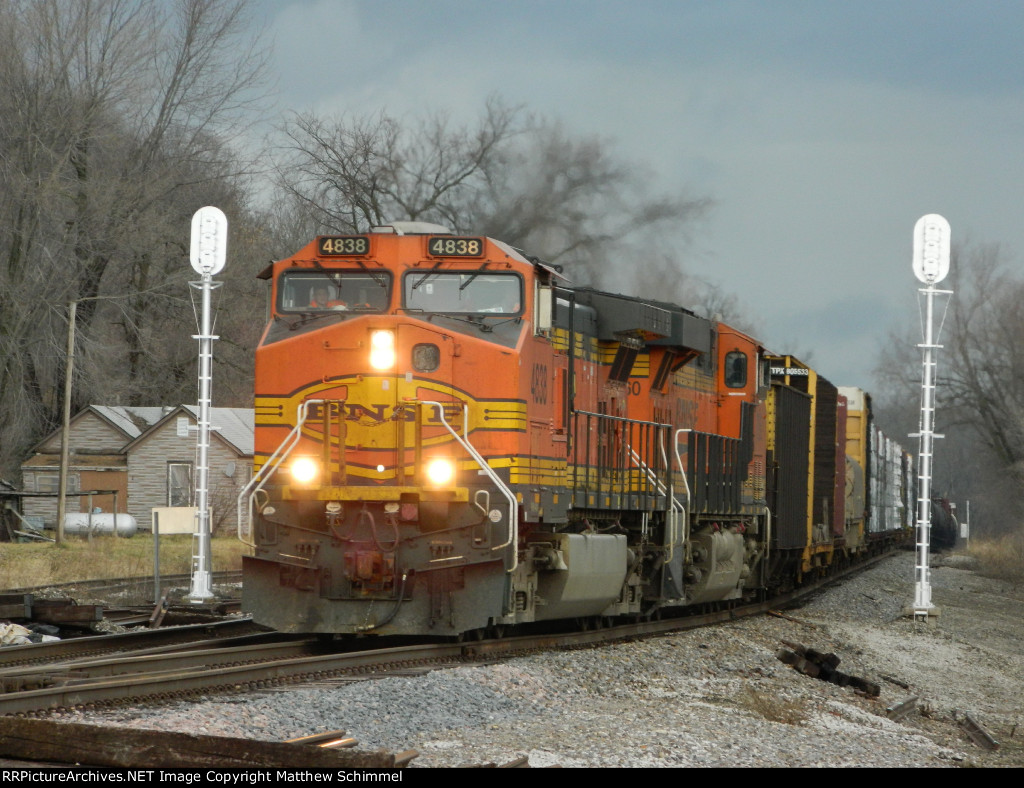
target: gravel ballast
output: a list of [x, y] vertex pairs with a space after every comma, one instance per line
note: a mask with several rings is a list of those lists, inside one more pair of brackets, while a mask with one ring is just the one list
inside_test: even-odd
[[[821, 594], [799, 609], [641, 641], [516, 658], [500, 664], [437, 670], [421, 676], [399, 676], [326, 687], [298, 688], [153, 706], [65, 713], [69, 721], [276, 740], [340, 729], [359, 741], [360, 750], [418, 751], [411, 768], [503, 763], [526, 755], [531, 766], [594, 767], [932, 767], [1024, 765], [1024, 657], [1019, 646], [1024, 628], [1024, 593], [1005, 582], [979, 577], [960, 556], [932, 559], [932, 597], [938, 613], [926, 623], [906, 617], [903, 611], [913, 599], [915, 555], [906, 551]], [[775, 657], [785, 640], [839, 656], [839, 670], [877, 683], [882, 689], [878, 698], [803, 675]], [[959, 724], [967, 713], [1001, 744], [995, 752], [974, 745]], [[916, 709], [901, 722], [888, 719], [886, 708], [916, 696]]]

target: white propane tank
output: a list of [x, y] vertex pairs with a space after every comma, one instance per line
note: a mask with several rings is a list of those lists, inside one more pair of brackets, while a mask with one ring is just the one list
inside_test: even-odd
[[132, 537], [137, 531], [137, 521], [132, 515], [121, 513], [116, 514], [110, 513], [69, 513], [65, 515], [64, 530], [65, 534], [113, 534], [116, 525], [116, 535], [120, 537]]

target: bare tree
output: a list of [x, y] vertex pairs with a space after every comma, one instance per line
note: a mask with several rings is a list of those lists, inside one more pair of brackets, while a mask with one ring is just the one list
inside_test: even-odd
[[[936, 431], [947, 436], [936, 447], [936, 478], [939, 488], [957, 488], [967, 495], [970, 488], [984, 492], [986, 519], [996, 528], [1018, 523], [1022, 511], [1018, 489], [1024, 478], [1024, 347], [1019, 338], [1024, 335], [1024, 280], [1014, 271], [998, 245], [955, 246], [951, 255], [950, 276], [943, 284], [953, 291], [939, 340]], [[878, 372], [888, 392], [888, 399], [916, 409], [920, 402], [920, 328], [916, 326], [894, 336], [883, 353]]]
[[479, 191], [501, 152], [518, 132], [517, 112], [491, 100], [475, 129], [453, 128], [448, 116], [438, 113], [404, 129], [399, 121], [383, 112], [372, 116], [348, 116], [326, 119], [311, 113], [300, 114], [284, 125], [285, 151], [278, 167], [278, 185], [316, 226], [331, 232], [353, 232], [399, 219], [432, 221], [447, 224], [457, 231], [469, 231], [465, 207]]
[[[293, 204], [292, 225], [319, 232], [354, 232], [401, 218], [442, 223], [456, 232], [487, 233], [553, 263], [564, 265], [579, 283], [632, 289], [639, 275], [660, 265], [662, 282], [673, 292], [683, 276], [678, 254], [687, 232], [708, 207], [709, 200], [649, 195], [645, 172], [617, 159], [606, 141], [571, 136], [557, 123], [537, 119], [492, 97], [474, 127], [456, 125], [441, 113], [406, 125], [385, 113], [364, 117], [344, 115], [330, 120], [311, 114], [297, 116], [284, 126], [285, 143], [278, 168], [278, 184]], [[674, 263], [665, 267], [666, 249], [674, 249]]]
[[707, 198], [692, 199], [682, 195], [655, 195], [650, 192], [651, 175], [640, 165], [617, 158], [610, 143], [594, 136], [578, 138], [568, 134], [559, 122], [534, 119], [490, 170], [484, 189], [465, 210], [474, 225], [487, 234], [504, 239], [548, 261], [562, 265], [577, 282], [646, 296], [655, 292], [682, 300], [695, 294], [685, 286], [684, 258], [691, 232], [712, 204]]
[[168, 5], [136, 0], [0, 0], [0, 176], [5, 186], [0, 195], [0, 401], [20, 403], [18, 412], [0, 411], [0, 464], [8, 470], [25, 444], [57, 424], [63, 380], [67, 303], [77, 301], [83, 375], [75, 389], [76, 406], [95, 398], [130, 404], [175, 392], [176, 371], [163, 352], [169, 323], [183, 324], [186, 340], [191, 315], [186, 296], [188, 227], [191, 214], [214, 197], [244, 207], [239, 178], [248, 168], [229, 145], [258, 99], [264, 64], [262, 47], [243, 42], [248, 36], [243, 0], [180, 0]]

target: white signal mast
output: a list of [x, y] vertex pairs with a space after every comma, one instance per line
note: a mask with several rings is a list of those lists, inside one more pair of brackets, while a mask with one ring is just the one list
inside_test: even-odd
[[936, 289], [935, 285], [947, 276], [950, 262], [950, 226], [947, 220], [938, 214], [930, 214], [921, 217], [915, 225], [913, 240], [913, 270], [917, 279], [927, 286], [918, 290], [925, 297], [926, 307], [923, 329], [924, 341], [920, 346], [923, 350], [923, 367], [919, 439], [919, 474], [917, 540], [917, 562], [915, 572], [915, 595], [912, 612], [914, 618], [926, 620], [930, 614], [937, 616], [938, 612], [931, 600], [929, 558], [931, 517], [931, 491], [933, 439], [944, 437], [934, 433], [936, 373], [936, 351], [942, 347], [936, 343], [940, 332], [933, 329], [935, 296], [940, 294], [951, 295], [952, 291]]
[[190, 282], [191, 287], [201, 290], [202, 300], [200, 334], [192, 338], [199, 340], [198, 404], [199, 408], [197, 450], [196, 487], [197, 522], [194, 541], [191, 590], [188, 601], [199, 604], [212, 598], [211, 575], [211, 534], [208, 495], [211, 390], [212, 386], [212, 341], [219, 338], [211, 334], [211, 290], [222, 283], [213, 283], [212, 276], [223, 270], [226, 260], [227, 234], [227, 218], [219, 208], [208, 206], [197, 211], [192, 218], [190, 262], [194, 270], [202, 276], [200, 282]]

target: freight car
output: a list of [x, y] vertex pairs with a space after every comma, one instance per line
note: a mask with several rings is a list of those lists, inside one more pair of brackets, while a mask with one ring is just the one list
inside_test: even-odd
[[956, 508], [946, 497], [937, 497], [932, 499], [930, 519], [930, 544], [937, 550], [951, 550], [957, 546], [960, 528], [956, 515]]
[[664, 610], [762, 599], [889, 546], [906, 532], [911, 478], [905, 455], [875, 429], [866, 394], [838, 389], [798, 359], [768, 353], [756, 339], [722, 322], [704, 319], [674, 304], [571, 286], [556, 268], [492, 238], [460, 236], [434, 224], [396, 223], [358, 235], [321, 237], [263, 272], [271, 284], [272, 312], [256, 353], [256, 473], [238, 501], [249, 512], [239, 536], [254, 548], [243, 564], [243, 606], [256, 621], [286, 632], [457, 636], [567, 618], [586, 624], [616, 617], [651, 617]]

